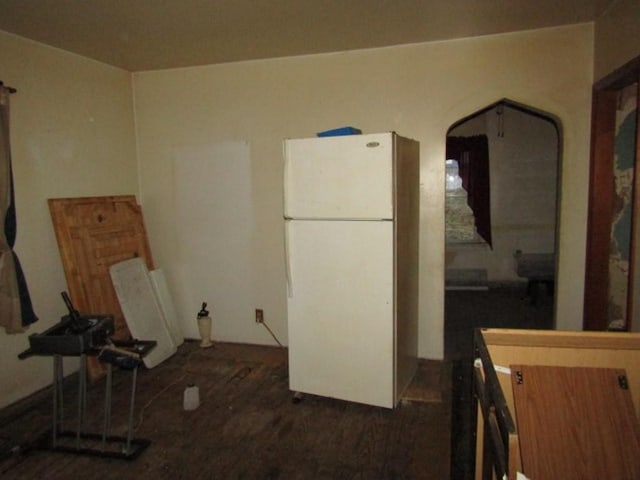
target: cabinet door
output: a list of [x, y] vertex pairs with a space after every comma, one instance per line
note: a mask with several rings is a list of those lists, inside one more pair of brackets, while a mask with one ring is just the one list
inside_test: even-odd
[[[128, 339], [130, 335], [113, 286], [109, 271], [111, 265], [137, 256], [144, 259], [149, 269], [153, 269], [152, 259], [141, 210], [133, 195], [117, 196], [49, 199], [49, 207], [61, 256], [70, 297], [76, 309], [81, 313], [97, 314], [102, 313], [114, 315], [115, 330], [114, 339]], [[104, 372], [96, 359], [90, 359], [89, 370], [89, 380], [95, 380]]]
[[530, 479], [640, 479], [640, 424], [636, 416], [625, 372], [621, 369], [532, 365], [511, 365], [511, 378], [523, 471]]

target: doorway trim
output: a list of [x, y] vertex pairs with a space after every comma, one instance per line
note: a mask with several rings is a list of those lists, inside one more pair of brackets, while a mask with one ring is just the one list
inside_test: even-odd
[[[609, 326], [608, 302], [609, 286], [609, 265], [611, 225], [614, 204], [613, 175], [613, 167], [615, 152], [615, 125], [618, 93], [625, 87], [637, 83], [640, 91], [640, 55], [595, 83], [592, 92], [592, 120], [588, 211], [587, 226], [583, 326], [583, 330], [607, 330]], [[626, 323], [625, 330], [631, 330], [635, 307], [633, 289], [636, 273], [633, 267], [633, 261], [638, 253], [636, 236], [637, 218], [640, 212], [640, 123], [636, 117], [636, 135], [631, 223], [631, 243], [628, 280], [627, 285]], [[640, 92], [638, 92], [637, 107], [640, 112]]]

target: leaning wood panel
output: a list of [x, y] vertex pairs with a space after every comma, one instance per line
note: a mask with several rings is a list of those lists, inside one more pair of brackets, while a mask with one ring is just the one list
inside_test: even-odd
[[[117, 196], [48, 199], [48, 203], [61, 256], [70, 297], [76, 308], [82, 313], [105, 313], [114, 315], [115, 329], [114, 337], [118, 339], [128, 339], [130, 335], [112, 284], [109, 269], [111, 265], [136, 256], [143, 258], [149, 269], [153, 269], [152, 258], [141, 210], [133, 195]], [[89, 379], [94, 380], [103, 374], [103, 370], [95, 359], [90, 359], [89, 368]]]
[[[482, 329], [481, 333], [494, 366], [509, 367], [514, 364], [614, 368], [624, 369], [627, 373], [627, 378], [636, 415], [640, 418], [640, 334], [623, 332], [581, 332], [499, 329]], [[511, 385], [511, 376], [501, 371], [495, 371], [510, 412], [514, 413], [514, 400]], [[481, 467], [481, 453], [483, 449], [483, 439], [481, 434], [477, 435], [476, 453], [476, 479], [480, 479]], [[482, 432], [484, 427], [481, 414], [477, 414], [477, 432]], [[510, 466], [514, 460], [518, 462], [518, 457], [510, 459]]]
[[640, 426], [634, 412], [624, 370], [616, 369], [514, 365], [511, 378], [514, 393], [523, 471], [531, 479], [549, 479], [580, 480], [588, 478], [635, 479], [640, 478]]

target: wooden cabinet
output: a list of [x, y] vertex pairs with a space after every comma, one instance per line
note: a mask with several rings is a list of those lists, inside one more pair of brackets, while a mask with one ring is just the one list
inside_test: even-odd
[[476, 430], [476, 479], [515, 478], [518, 470], [533, 480], [545, 478], [579, 479], [588, 478], [640, 478], [640, 426], [638, 419], [640, 408], [640, 334], [615, 332], [570, 332], [531, 330], [484, 329], [476, 331], [474, 345], [478, 360], [474, 369], [474, 395], [478, 402]]
[[640, 425], [636, 418], [625, 370], [608, 368], [543, 366], [537, 365], [512, 365], [512, 385], [522, 467], [527, 476], [532, 479], [554, 478], [567, 480], [574, 479], [599, 478], [640, 479]]
[[[114, 264], [138, 256], [144, 259], [149, 269], [153, 269], [152, 257], [143, 220], [142, 212], [133, 195], [115, 196], [48, 199], [48, 202], [65, 273], [69, 294], [77, 310], [83, 313], [105, 313], [114, 315], [115, 327], [114, 338], [124, 340], [130, 337], [110, 276], [109, 267]], [[90, 358], [89, 371], [89, 380], [94, 380], [103, 374], [99, 363]]]

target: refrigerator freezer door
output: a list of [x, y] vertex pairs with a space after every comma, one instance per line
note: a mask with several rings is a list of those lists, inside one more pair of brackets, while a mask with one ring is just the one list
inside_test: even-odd
[[284, 214], [286, 218], [305, 219], [393, 219], [393, 164], [394, 134], [390, 133], [320, 138], [294, 139], [285, 141]]
[[394, 407], [394, 348], [393, 221], [287, 221], [291, 289], [288, 301], [289, 367], [291, 390], [390, 408]]

